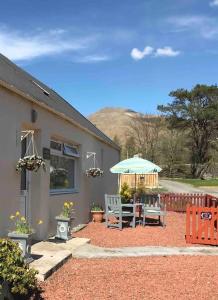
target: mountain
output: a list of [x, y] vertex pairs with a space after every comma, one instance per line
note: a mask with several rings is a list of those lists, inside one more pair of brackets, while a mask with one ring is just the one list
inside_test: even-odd
[[130, 123], [134, 121], [135, 118], [142, 117], [149, 120], [150, 119], [158, 117], [155, 115], [145, 115], [130, 109], [120, 108], [106, 107], [89, 116], [88, 117], [89, 120], [97, 127], [112, 139], [117, 138], [118, 138], [123, 145], [130, 134], [131, 128]]

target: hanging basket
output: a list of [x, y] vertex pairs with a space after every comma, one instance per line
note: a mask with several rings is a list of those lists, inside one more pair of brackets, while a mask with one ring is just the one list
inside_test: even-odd
[[87, 170], [86, 171], [86, 176], [91, 177], [98, 177], [102, 176], [104, 172], [99, 168], [91, 168]]
[[40, 167], [43, 167], [44, 171], [46, 170], [45, 166], [45, 162], [42, 157], [41, 157], [37, 155], [32, 155], [30, 156], [26, 156], [22, 158], [19, 159], [16, 166], [16, 170], [20, 172], [23, 170], [33, 171], [37, 172]]
[[44, 159], [40, 156], [38, 154], [34, 140], [34, 131], [32, 130], [25, 130], [27, 131], [22, 131], [21, 139], [21, 143], [26, 137], [27, 139], [28, 137], [29, 141], [24, 157], [20, 158], [17, 163], [16, 168], [16, 170], [20, 172], [23, 170], [33, 171], [36, 172], [38, 171], [40, 167], [43, 167], [44, 171], [46, 171], [46, 167]]

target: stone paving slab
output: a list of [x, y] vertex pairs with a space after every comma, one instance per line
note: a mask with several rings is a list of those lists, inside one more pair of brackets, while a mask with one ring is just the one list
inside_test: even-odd
[[33, 268], [39, 272], [37, 275], [38, 280], [43, 281], [47, 278], [61, 266], [70, 258], [72, 257], [72, 252], [76, 250], [79, 246], [80, 248], [91, 241], [89, 239], [81, 238], [73, 238], [68, 241], [64, 242], [59, 240], [52, 239], [48, 241], [39, 242], [33, 245], [31, 251], [34, 261], [30, 263], [30, 267]]
[[85, 245], [78, 248], [72, 253], [73, 257], [78, 258], [103, 258], [126, 257], [131, 257], [154, 256], [162, 256], [183, 255], [218, 255], [218, 247], [161, 247], [157, 246], [137, 247], [110, 248], [105, 248], [99, 247], [92, 245]]

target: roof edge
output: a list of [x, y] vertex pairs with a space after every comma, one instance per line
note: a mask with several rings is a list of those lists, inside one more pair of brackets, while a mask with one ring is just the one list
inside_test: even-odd
[[[111, 142], [107, 141], [96, 134], [92, 131], [74, 121], [73, 119], [58, 111], [54, 109], [42, 102], [37, 101], [35, 98], [25, 93], [19, 89], [12, 85], [11, 85], [4, 81], [0, 79], [0, 85], [9, 90], [19, 95], [27, 100], [32, 102], [37, 105], [57, 115], [71, 123], [77, 127], [90, 134], [102, 142], [103, 142], [108, 145], [117, 150], [120, 151], [121, 148], [117, 145], [99, 129], [89, 120], [82, 115], [79, 111], [74, 108], [77, 112], [78, 113], [95, 127], [107, 137]], [[71, 104], [61, 97], [64, 101], [66, 101], [71, 107]]]

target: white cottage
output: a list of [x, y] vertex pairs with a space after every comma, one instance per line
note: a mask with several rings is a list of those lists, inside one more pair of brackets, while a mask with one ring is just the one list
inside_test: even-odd
[[[55, 216], [59, 214], [64, 201], [74, 201], [75, 217], [74, 225], [88, 222], [90, 217], [90, 208], [93, 202], [103, 205], [105, 193], [115, 193], [117, 188], [117, 177], [109, 172], [110, 167], [119, 162], [120, 152], [119, 147], [99, 130], [65, 100], [53, 90], [17, 66], [5, 57], [0, 54], [0, 186], [0, 236], [5, 236], [10, 226], [9, 216], [18, 210], [26, 216], [33, 228], [37, 228], [36, 223], [38, 219], [42, 219], [43, 223], [37, 230], [36, 239], [43, 239], [55, 233]], [[41, 168], [37, 173], [28, 171], [20, 173], [15, 170], [18, 159], [27, 152], [31, 152], [31, 138], [33, 138], [37, 151], [46, 160], [46, 173]], [[87, 152], [96, 153], [98, 166], [105, 171], [103, 177], [93, 178], [87, 177], [85, 173], [92, 165], [92, 155], [87, 159]], [[21, 143], [21, 136], [26, 136]]]

